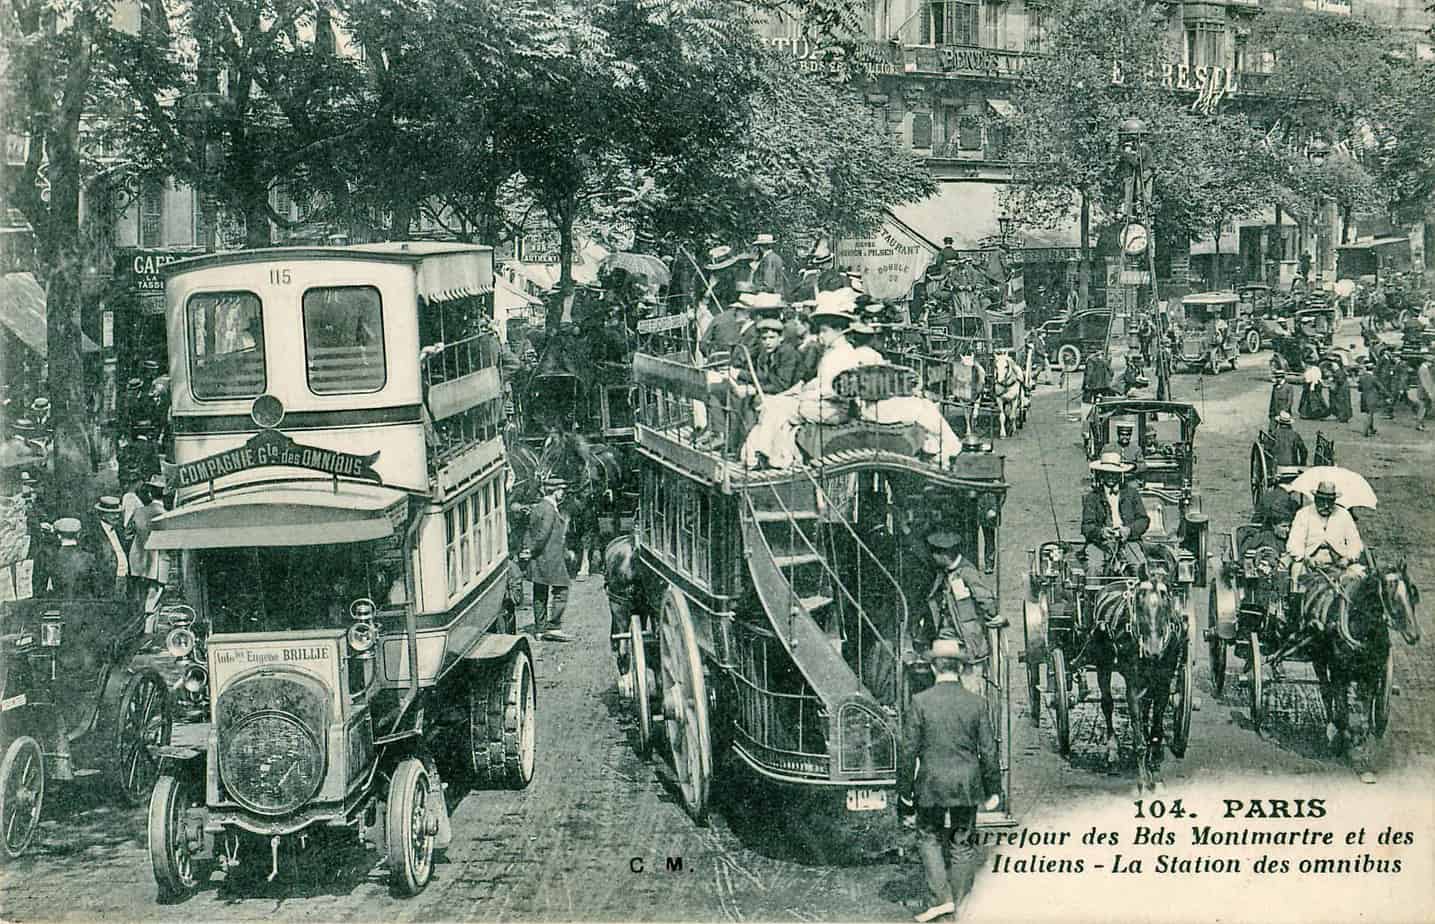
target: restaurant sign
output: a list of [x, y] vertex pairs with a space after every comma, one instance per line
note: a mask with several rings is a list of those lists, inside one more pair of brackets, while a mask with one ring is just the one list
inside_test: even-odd
[[935, 251], [931, 245], [893, 221], [886, 221], [869, 237], [841, 240], [837, 244], [837, 262], [861, 273], [865, 290], [872, 297], [887, 300], [907, 298], [913, 285], [933, 259]]
[[805, 72], [822, 74], [835, 78], [845, 78], [852, 74], [860, 74], [869, 79], [904, 73], [900, 47], [890, 43], [870, 42], [858, 43], [851, 48], [833, 45], [821, 46], [806, 38], [771, 38], [766, 41], [770, 47], [789, 54], [797, 60], [798, 69]]
[[290, 466], [320, 471], [330, 475], [383, 483], [373, 467], [380, 452], [363, 456], [299, 444], [278, 430], [266, 429], [252, 437], [242, 446], [177, 466], [176, 477], [178, 486], [182, 488], [192, 486], [251, 469], [266, 466]]

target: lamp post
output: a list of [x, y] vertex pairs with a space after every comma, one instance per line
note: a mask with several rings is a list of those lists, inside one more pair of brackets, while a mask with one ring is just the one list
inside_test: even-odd
[[[1314, 196], [1314, 218], [1315, 246], [1314, 263], [1311, 276], [1323, 272], [1324, 264], [1323, 229], [1324, 223], [1324, 198], [1318, 190]], [[1306, 156], [1312, 168], [1319, 170], [1327, 162], [1330, 152], [1330, 145], [1322, 139], [1315, 138], [1307, 145]], [[1307, 291], [1311, 291], [1313, 286], [1311, 278], [1305, 280]]]
[[1121, 248], [1125, 265], [1136, 267], [1133, 271], [1141, 280], [1144, 265], [1144, 285], [1150, 288], [1146, 308], [1154, 316], [1156, 342], [1153, 351], [1156, 379], [1156, 400], [1169, 400], [1171, 361], [1167, 344], [1168, 319], [1158, 308], [1154, 251], [1154, 185], [1155, 173], [1148, 126], [1143, 120], [1133, 117], [1124, 120], [1117, 126], [1119, 170], [1123, 185]]
[[195, 156], [199, 177], [196, 193], [201, 197], [201, 211], [206, 225], [203, 246], [206, 251], [217, 250], [217, 198], [212, 191], [226, 159], [220, 124], [229, 104], [227, 96], [218, 90], [218, 70], [207, 63], [208, 54], [202, 49], [195, 90], [179, 98], [176, 104], [179, 119], [195, 146]]

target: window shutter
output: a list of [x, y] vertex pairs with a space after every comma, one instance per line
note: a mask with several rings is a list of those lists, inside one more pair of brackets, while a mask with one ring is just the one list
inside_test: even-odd
[[932, 116], [928, 113], [914, 113], [912, 125], [912, 147], [917, 148], [932, 148]]

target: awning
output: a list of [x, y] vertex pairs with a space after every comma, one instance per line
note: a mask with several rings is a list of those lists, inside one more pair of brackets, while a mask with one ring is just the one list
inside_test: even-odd
[[[946, 236], [953, 236], [955, 250], [981, 250], [983, 241], [1000, 235], [999, 217], [1004, 212], [1000, 197], [1004, 184], [975, 181], [949, 181], [941, 183], [937, 195], [916, 204], [893, 207], [890, 213], [908, 229], [915, 232], [935, 249]], [[1024, 251], [1056, 248], [1080, 248], [1079, 204], [1074, 197], [1071, 210], [1051, 228], [1017, 227], [1016, 233], [1022, 242]], [[1095, 235], [1096, 220], [1093, 215], [1093, 239]]]
[[995, 114], [1004, 119], [1012, 119], [1016, 117], [1018, 113], [1016, 107], [1009, 101], [1005, 99], [989, 99], [986, 101]]
[[[40, 356], [47, 356], [47, 317], [45, 292], [30, 272], [6, 274], [0, 281], [0, 322], [33, 352]], [[81, 333], [83, 352], [95, 352], [100, 349], [91, 339]]]
[[213, 500], [193, 501], [156, 518], [145, 548], [151, 550], [323, 545], [363, 541], [390, 537], [407, 517], [407, 495], [397, 489], [342, 483], [336, 493], [329, 482], [309, 488], [264, 486], [221, 495]]

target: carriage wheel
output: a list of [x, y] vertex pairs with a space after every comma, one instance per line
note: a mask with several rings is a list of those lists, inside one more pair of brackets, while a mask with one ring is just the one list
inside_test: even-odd
[[1377, 678], [1370, 700], [1368, 712], [1368, 723], [1371, 733], [1377, 737], [1383, 737], [1388, 724], [1393, 686], [1393, 647], [1387, 651], [1383, 672]]
[[1266, 457], [1259, 443], [1252, 444], [1250, 468], [1250, 477], [1251, 493], [1253, 508], [1259, 506], [1260, 500], [1268, 482], [1269, 472]]
[[1211, 581], [1208, 586], [1208, 632], [1207, 639], [1210, 675], [1213, 692], [1218, 699], [1223, 693], [1226, 675], [1226, 641], [1219, 636], [1217, 628], [1220, 619], [1218, 587], [1218, 581]]
[[1194, 703], [1194, 656], [1198, 627], [1194, 608], [1188, 601], [1187, 608], [1187, 633], [1185, 649], [1173, 680], [1173, 698], [1170, 704], [1173, 714], [1172, 735], [1169, 746], [1171, 753], [1178, 758], [1184, 758], [1189, 741]]
[[1040, 685], [1041, 648], [1045, 646], [1043, 636], [1046, 614], [1046, 603], [1043, 595], [1036, 601], [1023, 601], [1024, 658], [1028, 685], [1028, 709], [1033, 726], [1039, 727], [1042, 709], [1042, 701]]
[[120, 700], [115, 741], [115, 764], [112, 771], [122, 799], [129, 805], [140, 805], [146, 801], [159, 775], [159, 761], [151, 749], [169, 745], [172, 727], [171, 704], [167, 688], [157, 674], [146, 671], [129, 679]]
[[630, 637], [629, 666], [633, 699], [638, 721], [638, 736], [637, 749], [639, 756], [646, 758], [650, 752], [652, 740], [652, 727], [651, 696], [646, 659], [646, 652], [641, 619], [636, 613], [630, 617], [629, 628]]
[[1247, 353], [1252, 353], [1260, 352], [1262, 345], [1260, 332], [1254, 328], [1247, 331], [1244, 340], [1244, 345]]
[[14, 860], [26, 851], [37, 831], [43, 805], [45, 778], [43, 757], [39, 745], [32, 736], [20, 736], [10, 743], [0, 764], [0, 832], [3, 836], [3, 859]]
[[1057, 361], [1062, 370], [1069, 373], [1077, 371], [1081, 363], [1082, 357], [1081, 350], [1073, 344], [1064, 344], [1059, 349], [1057, 355]]
[[1250, 635], [1250, 708], [1252, 724], [1257, 733], [1262, 732], [1266, 714], [1264, 698], [1264, 680], [1263, 675], [1264, 667], [1258, 634], [1253, 631]]
[[697, 823], [706, 824], [712, 769], [712, 758], [703, 665], [685, 596], [671, 585], [664, 596], [659, 616], [659, 655], [661, 667], [660, 681], [665, 727], [675, 775], [686, 810]]
[[1070, 718], [1069, 681], [1065, 656], [1061, 648], [1052, 648], [1049, 656], [1048, 675], [1052, 691], [1058, 750], [1064, 756], [1070, 756]]

